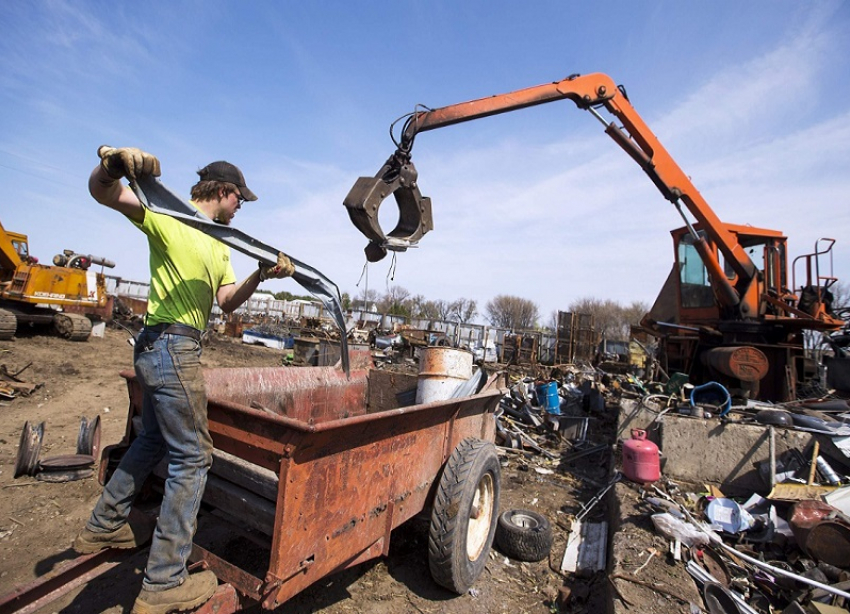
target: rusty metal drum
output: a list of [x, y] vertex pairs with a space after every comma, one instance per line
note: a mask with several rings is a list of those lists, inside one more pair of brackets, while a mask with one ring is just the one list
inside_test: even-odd
[[432, 346], [421, 349], [419, 360], [419, 371], [416, 398], [416, 404], [422, 404], [445, 400], [450, 398], [459, 385], [469, 379], [472, 375], [473, 354], [469, 351], [455, 348], [438, 346]]
[[734, 347], [726, 347], [714, 348], [703, 354], [703, 362], [725, 375], [736, 378], [744, 382], [758, 382], [766, 376], [769, 365], [768, 360], [764, 353], [757, 348], [749, 346], [736, 346]]

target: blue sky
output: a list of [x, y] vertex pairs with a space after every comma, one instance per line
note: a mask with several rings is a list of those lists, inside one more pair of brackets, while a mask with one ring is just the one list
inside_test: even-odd
[[[631, 102], [723, 220], [785, 231], [792, 257], [812, 250], [819, 237], [836, 238], [833, 262], [836, 275], [850, 279], [850, 4], [840, 1], [591, 2], [553, 1], [384, 2], [154, 1], [144, 3], [7, 0], [0, 4], [0, 177], [0, 220], [7, 229], [28, 233], [32, 252], [45, 262], [66, 248], [115, 260], [113, 274], [136, 280], [147, 280], [146, 239], [128, 221], [92, 201], [85, 186], [99, 145], [138, 146], [161, 158], [164, 183], [187, 197], [198, 167], [222, 158], [240, 166], [259, 201], [245, 205], [233, 225], [321, 270], [348, 293], [362, 293], [365, 239], [351, 224], [342, 202], [358, 175], [372, 176], [394, 149], [387, 133], [391, 122], [420, 104], [436, 107], [558, 80], [572, 73], [604, 72], [627, 88]], [[432, 197], [435, 228], [416, 249], [368, 266], [368, 287], [383, 293], [389, 282], [431, 299], [475, 298], [480, 307], [499, 293], [535, 300], [544, 318], [581, 297], [652, 302], [669, 271], [673, 253], [668, 230], [682, 225], [676, 211], [588, 113], [565, 101], [420, 134], [413, 152], [423, 194]], [[240, 279], [256, 265], [238, 253], [233, 262]], [[265, 283], [267, 290], [301, 291], [293, 281]]]

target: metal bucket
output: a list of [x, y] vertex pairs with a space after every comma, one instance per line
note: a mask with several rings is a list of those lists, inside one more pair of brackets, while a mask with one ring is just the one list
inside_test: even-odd
[[430, 403], [449, 399], [460, 384], [472, 377], [473, 354], [466, 350], [437, 346], [433, 346], [421, 349], [419, 356], [419, 372], [416, 397], [416, 404]]

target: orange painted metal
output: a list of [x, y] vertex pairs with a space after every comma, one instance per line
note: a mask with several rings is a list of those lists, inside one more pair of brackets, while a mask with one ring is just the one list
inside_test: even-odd
[[[721, 220], [630, 103], [625, 90], [605, 74], [574, 75], [554, 82], [432, 109], [417, 110], [407, 116], [399, 139], [393, 138], [397, 148], [373, 178], [359, 178], [344, 202], [354, 225], [371, 241], [365, 250], [370, 261], [384, 257], [389, 249], [402, 251], [418, 243], [421, 236], [433, 229], [430, 198], [422, 196], [419, 178], [411, 157], [418, 133], [551, 102], [569, 100], [582, 110], [587, 110], [604, 125], [604, 131], [641, 168], [665, 198], [673, 204], [687, 225], [674, 233], [676, 262], [652, 310], [641, 323], [663, 340], [660, 346], [668, 359], [683, 354], [683, 359], [667, 360], [663, 368], [687, 372], [697, 379], [701, 378], [699, 353], [714, 347], [747, 345], [765, 348], [770, 362], [766, 385], [749, 387], [764, 400], [785, 401], [794, 398], [794, 387], [807, 373], [802, 330], [834, 331], [840, 329], [844, 321], [829, 312], [829, 288], [838, 281], [831, 273], [832, 239], [819, 239], [813, 253], [794, 260], [805, 268], [807, 308], [801, 309], [795, 281], [789, 289], [786, 239], [780, 232], [725, 223]], [[378, 212], [381, 201], [392, 195], [398, 203], [402, 221], [388, 236], [381, 230]], [[703, 270], [684, 266], [679, 253], [690, 245], [695, 249]], [[682, 281], [680, 273], [702, 273], [702, 281]], [[829, 273], [820, 270], [819, 259], [829, 259]], [[403, 236], [406, 229], [416, 229], [408, 237]], [[423, 209], [416, 220], [417, 204]], [[694, 347], [697, 354], [683, 352]], [[729, 383], [739, 387], [741, 381]]]
[[758, 382], [767, 375], [769, 365], [767, 357], [762, 351], [755, 347], [748, 346], [722, 347], [709, 350], [702, 354], [703, 361], [723, 374], [733, 377], [745, 382]]
[[[612, 122], [606, 126], [606, 132], [647, 174], [665, 198], [675, 203], [681, 201], [700, 223], [737, 275], [738, 283], [734, 289], [736, 304], [740, 304], [742, 314], [758, 314], [758, 288], [755, 282], [757, 269], [735, 236], [718, 217], [693, 184], [688, 176], [679, 166], [633, 107], [624, 93], [607, 74], [594, 73], [585, 75], [574, 75], [560, 81], [416, 113], [407, 122], [399, 150], [409, 155], [415, 136], [420, 132], [555, 101], [569, 99], [582, 109], [604, 107], [622, 123], [622, 128]], [[719, 263], [713, 263], [716, 270], [720, 269]], [[706, 253], [707, 258], [717, 258]]]

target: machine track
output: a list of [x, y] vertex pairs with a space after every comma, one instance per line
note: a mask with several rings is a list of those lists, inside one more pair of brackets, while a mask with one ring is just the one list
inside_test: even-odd
[[4, 309], [0, 309], [0, 340], [8, 340], [12, 339], [16, 331], [17, 325], [17, 319], [14, 313]]
[[86, 341], [89, 337], [91, 333], [92, 327], [91, 321], [86, 317], [78, 314], [70, 313], [57, 313], [54, 317], [53, 321], [55, 330], [61, 336], [72, 341]]

